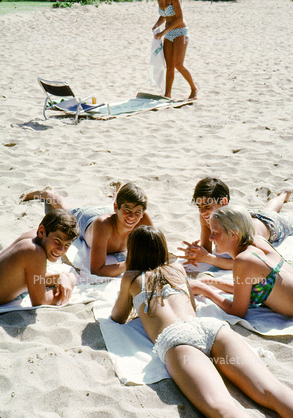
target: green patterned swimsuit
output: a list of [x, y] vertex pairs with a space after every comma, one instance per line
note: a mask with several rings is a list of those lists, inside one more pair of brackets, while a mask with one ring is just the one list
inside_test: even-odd
[[259, 259], [269, 267], [271, 271], [267, 277], [261, 282], [257, 284], [252, 286], [251, 293], [249, 308], [253, 308], [258, 307], [262, 303], [267, 300], [275, 284], [276, 278], [279, 273], [281, 268], [285, 261], [283, 257], [275, 268], [271, 268], [259, 255], [251, 251], [251, 253]]

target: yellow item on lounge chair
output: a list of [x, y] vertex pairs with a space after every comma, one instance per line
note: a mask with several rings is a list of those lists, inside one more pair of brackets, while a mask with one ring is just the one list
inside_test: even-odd
[[[56, 110], [63, 111], [67, 113], [75, 115], [75, 119], [73, 123], [77, 123], [80, 114], [89, 112], [105, 104], [93, 105], [89, 105], [84, 102], [92, 96], [90, 96], [82, 100], [76, 98], [68, 83], [64, 82], [49, 81], [39, 78], [38, 77], [38, 81], [47, 96], [45, 100], [43, 111], [43, 114], [46, 120], [47, 118], [45, 114], [46, 110]], [[72, 97], [71, 99], [62, 100], [58, 102], [54, 101], [52, 96], [59, 97], [63, 98]]]

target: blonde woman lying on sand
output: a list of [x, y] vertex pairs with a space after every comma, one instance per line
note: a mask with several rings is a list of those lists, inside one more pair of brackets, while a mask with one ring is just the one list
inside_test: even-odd
[[184, 60], [189, 38], [189, 30], [183, 18], [182, 6], [180, 0], [158, 0], [160, 17], [152, 29], [154, 30], [159, 27], [165, 22], [165, 29], [155, 35], [155, 39], [161, 39], [164, 35], [164, 54], [166, 62], [166, 83], [165, 96], [171, 98], [171, 92], [175, 73], [175, 69], [177, 69], [189, 84], [191, 89], [189, 99], [193, 100], [197, 98], [197, 89], [190, 73], [184, 65]]
[[[220, 373], [225, 376], [256, 402], [275, 411], [283, 417], [293, 417], [293, 392], [276, 379], [242, 339], [224, 322], [214, 318], [196, 318], [194, 298], [190, 290], [184, 268], [180, 264], [168, 262], [168, 251], [165, 238], [161, 231], [151, 226], [141, 226], [129, 234], [127, 248], [126, 273], [122, 276], [120, 292], [112, 311], [112, 319], [122, 324], [126, 322], [133, 306], [136, 308], [148, 337], [155, 344], [154, 348], [162, 362], [166, 364], [168, 372], [185, 395], [206, 417], [218, 417], [243, 418], [248, 416], [244, 410], [237, 407], [222, 380]], [[212, 357], [214, 364], [207, 358]]]
[[[212, 213], [210, 221], [211, 232], [210, 239], [215, 244], [215, 249], [218, 254], [227, 253], [233, 258], [233, 283], [217, 279], [205, 278], [189, 281], [194, 295], [202, 294], [212, 300], [227, 313], [244, 318], [249, 307], [256, 307], [262, 303], [274, 311], [289, 316], [293, 316], [293, 267], [287, 263], [281, 255], [263, 237], [254, 235], [254, 228], [251, 216], [245, 209], [239, 206], [225, 206]], [[233, 301], [224, 297], [212, 289], [209, 284], [229, 293], [233, 293]]]
[[[185, 264], [192, 264], [197, 266], [197, 263], [207, 263], [215, 266], [221, 269], [233, 269], [233, 260], [230, 258], [220, 257], [212, 252], [212, 243], [209, 238], [211, 233], [210, 224], [210, 219], [211, 215], [216, 209], [228, 205], [230, 198], [229, 186], [217, 178], [206, 177], [196, 184], [192, 200], [199, 210], [199, 219], [201, 231], [200, 234], [200, 239], [191, 243], [183, 241], [187, 248], [177, 248], [185, 252], [185, 256], [180, 257], [188, 260]], [[285, 203], [289, 201], [291, 190], [284, 190], [266, 203], [263, 209], [250, 211], [256, 234], [262, 236], [272, 244], [281, 242], [288, 236], [293, 234], [293, 217], [279, 213]]]

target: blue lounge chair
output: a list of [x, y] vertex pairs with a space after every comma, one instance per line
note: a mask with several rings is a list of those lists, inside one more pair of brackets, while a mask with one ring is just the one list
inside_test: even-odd
[[[104, 104], [95, 105], [90, 105], [85, 103], [91, 96], [88, 97], [82, 100], [77, 99], [67, 82], [61, 82], [49, 81], [39, 78], [38, 77], [38, 81], [47, 96], [45, 100], [43, 111], [43, 114], [46, 120], [47, 118], [45, 114], [46, 110], [54, 110], [63, 111], [69, 114], [75, 115], [75, 119], [73, 123], [77, 123], [79, 115], [92, 111], [92, 110], [104, 105]], [[52, 95], [56, 98], [62, 98], [73, 97], [70, 99], [65, 99], [58, 102], [54, 101]]]

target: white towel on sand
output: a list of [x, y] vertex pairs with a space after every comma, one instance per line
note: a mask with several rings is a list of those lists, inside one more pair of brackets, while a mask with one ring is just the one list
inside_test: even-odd
[[[101, 277], [89, 274], [89, 250], [85, 243], [78, 240], [73, 245], [68, 255], [70, 260], [82, 270], [78, 285], [74, 288], [72, 296], [68, 304], [95, 302], [93, 308], [95, 319], [99, 321], [104, 339], [114, 365], [117, 375], [123, 384], [150, 384], [169, 377], [165, 366], [152, 351], [153, 344], [147, 337], [139, 318], [122, 325], [116, 323], [110, 319], [111, 311], [117, 297], [120, 287], [120, 278]], [[273, 312], [265, 307], [250, 309], [244, 320], [238, 317], [227, 314], [210, 300], [201, 296], [196, 297], [197, 316], [210, 316], [225, 320], [231, 324], [239, 324], [251, 331], [268, 336], [280, 336], [293, 335], [293, 319]], [[0, 307], [0, 313], [21, 309], [33, 309], [28, 295], [24, 299], [11, 302]], [[292, 260], [293, 237], [289, 237], [278, 249], [286, 259]], [[71, 267], [64, 264], [50, 264], [50, 270], [59, 271], [74, 271]], [[218, 276], [232, 279], [232, 272], [220, 271], [214, 274]], [[109, 264], [117, 259], [110, 256], [106, 258]]]
[[[96, 300], [103, 301], [103, 293], [107, 283], [109, 283], [114, 278], [94, 275], [90, 274], [90, 250], [87, 246], [84, 240], [76, 239], [67, 252], [67, 258], [75, 268], [79, 269], [79, 274], [77, 274], [75, 269], [69, 265], [60, 262], [52, 263], [48, 262], [47, 271], [54, 273], [68, 272], [75, 273], [77, 278], [77, 284], [73, 290], [72, 296], [66, 305], [70, 305], [78, 303], [87, 303]], [[35, 309], [41, 307], [49, 307], [46, 305], [32, 307], [28, 293], [25, 293], [16, 299], [6, 304], [0, 305], [0, 313], [4, 313], [10, 311]], [[107, 256], [106, 264], [112, 264], [125, 259], [125, 253], [119, 253]], [[53, 308], [58, 308], [58, 306], [50, 305]]]
[[[81, 276], [77, 276], [77, 284], [74, 288], [70, 299], [68, 303], [61, 306], [71, 305], [79, 303], [87, 303], [92, 301], [101, 299], [101, 294], [103, 294], [106, 285], [113, 278], [108, 278], [91, 275], [89, 272], [81, 271]], [[32, 307], [28, 293], [24, 293], [14, 300], [6, 304], [0, 305], [0, 314], [12, 311], [21, 310], [28, 310], [47, 307], [54, 308], [60, 308], [56, 305], [41, 305]], [[59, 263], [55, 265], [50, 263], [50, 272], [54, 273], [67, 272], [76, 273], [74, 269], [68, 265]]]
[[[152, 351], [153, 345], [146, 335], [139, 317], [125, 324], [119, 324], [110, 319], [111, 310], [114, 304], [118, 294], [120, 285], [120, 280], [118, 279], [106, 285], [103, 300], [99, 300], [94, 303], [93, 310], [95, 318], [99, 321], [105, 342], [115, 368], [116, 373], [123, 384], [127, 385], [138, 384], [149, 384], [157, 382], [169, 376], [165, 366]], [[197, 313], [198, 316], [209, 316], [218, 318], [228, 322], [232, 325], [237, 323], [252, 331], [262, 335], [271, 336], [278, 336], [293, 335], [293, 319], [273, 312], [267, 308], [262, 308], [250, 309], [244, 321], [238, 317], [227, 314], [207, 298], [200, 297], [196, 297]]]

